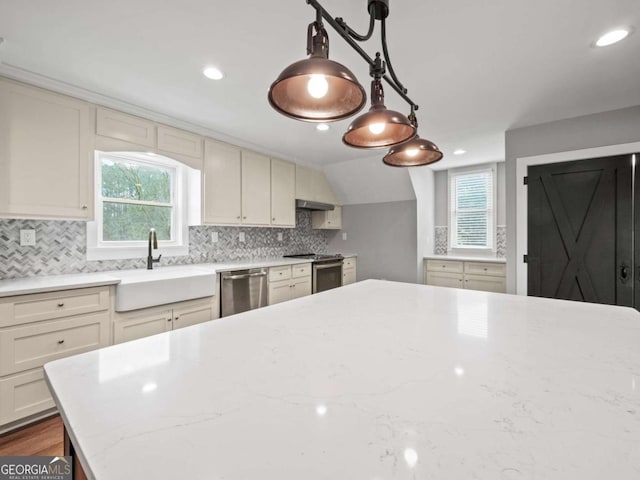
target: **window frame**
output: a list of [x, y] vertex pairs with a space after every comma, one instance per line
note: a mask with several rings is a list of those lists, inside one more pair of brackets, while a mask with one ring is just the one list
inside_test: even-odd
[[[103, 260], [126, 259], [145, 257], [148, 253], [148, 244], [147, 240], [139, 241], [103, 241], [103, 209], [104, 199], [102, 195], [102, 160], [106, 159], [167, 169], [172, 170], [171, 195], [172, 218], [171, 225], [171, 240], [158, 240], [158, 251], [164, 256], [179, 256], [188, 255], [189, 251], [188, 242], [187, 205], [187, 181], [188, 175], [186, 166], [175, 160], [157, 154], [136, 152], [105, 152], [96, 150], [94, 157], [94, 220], [87, 223], [87, 260]], [[169, 206], [163, 203], [148, 201], [135, 201], [114, 198], [114, 202], [119, 203], [158, 206]]]
[[[449, 253], [479, 254], [496, 253], [497, 211], [497, 164], [491, 163], [448, 170], [448, 249]], [[456, 225], [457, 214], [453, 189], [455, 189], [455, 182], [458, 177], [477, 174], [486, 174], [490, 175], [492, 186], [491, 198], [487, 205], [485, 212], [487, 217], [487, 245], [483, 246], [469, 246], [457, 244], [457, 230]]]

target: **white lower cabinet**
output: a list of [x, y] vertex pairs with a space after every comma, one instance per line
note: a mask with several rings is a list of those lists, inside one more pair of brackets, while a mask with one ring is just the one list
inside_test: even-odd
[[115, 313], [114, 323], [114, 343], [120, 343], [145, 337], [205, 322], [219, 317], [217, 297], [206, 297], [206, 298], [126, 312]]
[[356, 282], [357, 272], [356, 266], [357, 262], [356, 261], [356, 257], [345, 257], [343, 264], [343, 280], [342, 284], [343, 286], [354, 283]]
[[298, 298], [312, 294], [311, 263], [275, 267], [269, 268], [268, 300], [268, 304], [271, 305]]
[[55, 406], [45, 381], [42, 366], [50, 361], [107, 346], [111, 343], [110, 332], [110, 286], [89, 288], [1, 298], [0, 303], [0, 387], [0, 432], [27, 420], [46, 413]]
[[439, 286], [454, 288], [460, 288], [500, 293], [506, 293], [506, 264], [495, 262], [468, 261], [429, 259], [425, 259], [424, 264], [424, 270], [425, 284]]

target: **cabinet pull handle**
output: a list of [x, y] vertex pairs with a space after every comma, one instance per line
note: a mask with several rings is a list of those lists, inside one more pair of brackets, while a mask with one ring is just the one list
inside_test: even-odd
[[86, 205], [82, 205], [82, 207], [80, 207], [84, 210], [87, 210], [88, 208], [88, 206]]
[[58, 302], [57, 307], [64, 307], [64, 303], [59, 303]]
[[172, 318], [170, 317], [166, 319], [168, 320], [166, 321], [171, 322], [172, 320]]
[[484, 271], [487, 271], [487, 268], [483, 268]]
[[64, 343], [64, 339], [60, 340], [59, 339], [57, 343], [59, 344], [63, 344]]
[[244, 216], [243, 215], [243, 219], [246, 219], [248, 217]]
[[176, 321], [180, 320], [179, 319], [179, 316], [177, 316], [173, 319]]
[[235, 218], [239, 219], [242, 217], [238, 216]]

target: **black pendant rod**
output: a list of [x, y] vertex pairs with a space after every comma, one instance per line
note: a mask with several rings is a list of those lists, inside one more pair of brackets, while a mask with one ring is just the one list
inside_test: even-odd
[[[320, 4], [317, 0], [306, 0], [308, 4], [315, 8], [317, 13], [322, 16], [333, 29], [359, 54], [371, 67], [375, 67], [375, 60], [370, 57], [349, 35], [347, 30], [336, 21]], [[419, 106], [412, 101], [405, 92], [404, 87], [400, 87], [392, 78], [385, 74], [382, 78], [410, 105], [413, 110], [418, 110]]]

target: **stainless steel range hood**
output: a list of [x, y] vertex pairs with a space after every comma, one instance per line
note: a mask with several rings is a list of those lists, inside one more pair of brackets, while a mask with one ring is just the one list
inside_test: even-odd
[[331, 204], [321, 203], [323, 202], [318, 202], [296, 199], [296, 207], [304, 209], [320, 211], [327, 211], [334, 210], [335, 206]]

